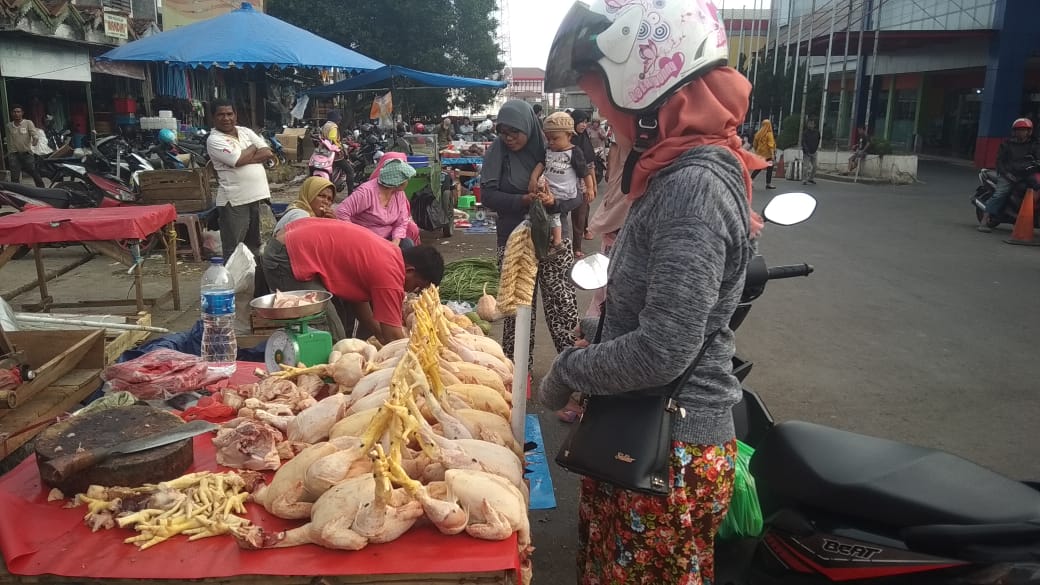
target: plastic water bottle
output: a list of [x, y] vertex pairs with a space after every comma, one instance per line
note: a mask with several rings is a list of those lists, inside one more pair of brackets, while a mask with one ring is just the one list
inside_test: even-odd
[[237, 345], [235, 330], [235, 284], [221, 257], [213, 257], [209, 268], [203, 274], [201, 284], [201, 307], [203, 322], [201, 350], [203, 360], [209, 363], [209, 369], [211, 373], [230, 376], [236, 369]]

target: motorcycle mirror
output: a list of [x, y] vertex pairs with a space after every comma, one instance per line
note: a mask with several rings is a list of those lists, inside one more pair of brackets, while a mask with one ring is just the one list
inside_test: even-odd
[[606, 286], [608, 281], [609, 258], [601, 253], [595, 253], [575, 262], [571, 270], [571, 277], [576, 286], [583, 290], [595, 290]]
[[808, 220], [814, 214], [817, 204], [816, 200], [811, 194], [794, 192], [781, 194], [772, 198], [763, 211], [763, 215], [767, 222], [785, 226], [791, 226]]

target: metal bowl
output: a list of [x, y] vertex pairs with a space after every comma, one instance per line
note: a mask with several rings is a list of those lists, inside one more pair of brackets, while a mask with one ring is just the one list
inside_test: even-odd
[[321, 300], [317, 302], [304, 304], [296, 307], [282, 308], [273, 308], [275, 294], [269, 294], [253, 299], [250, 303], [251, 309], [256, 316], [271, 320], [288, 320], [297, 319], [319, 313], [325, 310], [327, 304], [332, 297], [331, 293], [324, 291], [299, 290], [295, 291], [280, 292], [281, 295], [302, 296], [311, 293], [316, 293]]

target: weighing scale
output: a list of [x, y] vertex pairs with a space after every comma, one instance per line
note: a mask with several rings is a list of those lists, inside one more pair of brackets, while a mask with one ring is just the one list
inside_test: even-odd
[[282, 326], [271, 335], [266, 344], [265, 363], [268, 372], [280, 372], [280, 365], [297, 366], [302, 363], [308, 367], [327, 363], [333, 344], [332, 336], [329, 332], [310, 328], [310, 322], [324, 317], [326, 306], [333, 296], [325, 291], [301, 291], [278, 292], [277, 295], [316, 298], [315, 302], [308, 302], [294, 306], [274, 308], [275, 294], [266, 295], [250, 301], [250, 306], [255, 315]]
[[280, 365], [295, 366], [302, 364], [309, 366], [327, 363], [333, 344], [332, 336], [329, 332], [308, 327], [311, 321], [324, 317], [324, 312], [296, 319], [277, 321], [285, 327], [275, 331], [267, 341], [265, 353], [265, 362], [268, 372], [276, 372], [280, 370]]

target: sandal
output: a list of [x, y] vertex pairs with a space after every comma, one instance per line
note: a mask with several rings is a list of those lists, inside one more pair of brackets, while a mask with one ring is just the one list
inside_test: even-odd
[[574, 258], [577, 259], [581, 259], [585, 257], [585, 254], [581, 251], [575, 251], [574, 254]]

